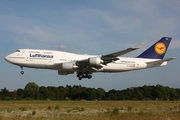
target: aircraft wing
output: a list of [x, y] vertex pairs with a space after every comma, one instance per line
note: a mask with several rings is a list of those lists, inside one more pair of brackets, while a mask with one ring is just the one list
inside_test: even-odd
[[91, 57], [93, 58], [89, 57], [91, 58], [76, 61], [76, 65], [79, 66], [81, 66], [83, 68], [87, 67], [91, 67], [92, 69], [92, 67], [96, 69], [101, 69], [102, 67], [101, 63], [102, 64], [103, 64], [105, 65], [113, 61], [119, 60], [119, 58], [117, 58], [117, 57], [127, 53], [138, 49], [142, 47], [143, 44], [142, 43], [138, 45], [124, 50], [116, 52], [110, 54], [104, 55], [97, 57]]

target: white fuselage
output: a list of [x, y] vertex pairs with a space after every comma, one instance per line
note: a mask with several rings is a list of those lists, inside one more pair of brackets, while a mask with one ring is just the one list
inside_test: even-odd
[[[26, 49], [25, 49], [21, 49], [5, 57], [6, 61], [7, 61], [13, 64], [23, 67], [36, 68], [47, 69], [51, 69], [61, 71], [67, 71], [65, 70], [64, 70], [60, 67], [54, 67], [55, 63], [56, 64], [75, 61], [86, 59], [93, 57], [100, 57], [102, 56], [92, 55], [84, 55], [71, 53], [59, 51], [47, 50]], [[102, 66], [100, 69], [96, 69], [96, 72], [120, 72], [127, 71], [136, 70], [153, 67], [163, 66], [167, 64], [167, 62], [166, 61], [160, 64], [147, 64], [147, 62], [155, 61], [158, 59], [153, 59], [135, 58], [123, 57], [119, 57], [118, 56], [119, 60], [110, 62], [111, 63], [106, 64], [102, 64]], [[79, 69], [76, 69], [73, 71], [77, 71]]]

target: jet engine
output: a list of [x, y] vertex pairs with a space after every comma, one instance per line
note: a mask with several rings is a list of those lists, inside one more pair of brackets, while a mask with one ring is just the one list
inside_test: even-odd
[[62, 69], [65, 70], [73, 70], [79, 67], [77, 66], [72, 62], [66, 62], [68, 63], [63, 63], [62, 65]]
[[89, 58], [88, 61], [90, 65], [99, 65], [103, 63], [103, 59], [102, 61], [100, 57], [91, 57], [93, 58]]

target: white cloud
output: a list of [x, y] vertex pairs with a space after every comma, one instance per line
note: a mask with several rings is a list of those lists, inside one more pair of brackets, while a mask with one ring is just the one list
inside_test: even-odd
[[19, 31], [22, 36], [27, 38], [30, 39], [31, 39], [42, 42], [51, 42], [56, 40], [55, 37], [56, 39], [55, 35], [54, 35], [50, 32], [42, 29], [38, 27], [36, 27], [32, 29], [23, 29], [20, 31]]
[[11, 36], [13, 36], [16, 41], [22, 41], [22, 43], [27, 43], [23, 41], [27, 41], [29, 42], [28, 45], [31, 42], [52, 42], [57, 40], [58, 39], [56, 35], [57, 34], [54, 34], [52, 29], [50, 28], [52, 27], [45, 26], [41, 24], [38, 24], [38, 20], [29, 19], [13, 16], [0, 16], [0, 18], [3, 18], [3, 24], [0, 25], [3, 26], [3, 29], [8, 31], [12, 33]]
[[[161, 6], [158, 5], [162, 2], [152, 1], [147, 1], [139, 0], [135, 2], [133, 1], [129, 2], [119, 1], [112, 1], [112, 4], [110, 4], [110, 9], [105, 9], [85, 7], [72, 10], [72, 9], [67, 10], [63, 11], [63, 15], [67, 15], [65, 16], [61, 16], [62, 13], [56, 14], [55, 22], [48, 18], [49, 22], [45, 21], [41, 22], [41, 20], [35, 17], [31, 18], [10, 16], [3, 16], [4, 21], [3, 24], [7, 26], [15, 34], [15, 39], [19, 42], [26, 44], [36, 44], [36, 42], [52, 43], [57, 44], [68, 44], [70, 43], [79, 46], [83, 43], [83, 46], [97, 46], [107, 43], [111, 40], [111, 44], [118, 42], [118, 44], [124, 44], [125, 40], [128, 40], [129, 38], [125, 39], [124, 38], [128, 37], [132, 36], [132, 40], [140, 40], [136, 42], [142, 42], [143, 39], [150, 40], [156, 40], [164, 36], [168, 36], [173, 37], [177, 34], [176, 30], [180, 27], [178, 24], [179, 19], [165, 16], [165, 14], [160, 10]], [[117, 41], [117, 37], [122, 36], [126, 36], [121, 40]], [[170, 5], [174, 7], [174, 4]], [[63, 21], [61, 21], [62, 17], [63, 17]], [[113, 36], [115, 33], [116, 37]], [[55, 12], [54, 10], [50, 12]]]

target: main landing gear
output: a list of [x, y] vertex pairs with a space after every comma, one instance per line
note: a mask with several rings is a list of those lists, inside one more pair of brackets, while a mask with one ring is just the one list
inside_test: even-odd
[[86, 78], [91, 79], [92, 77], [92, 75], [90, 74], [78, 73], [77, 76], [79, 79], [80, 80], [82, 80], [82, 78]]
[[20, 73], [23, 75], [24, 74], [23, 67], [20, 67], [22, 71]]

